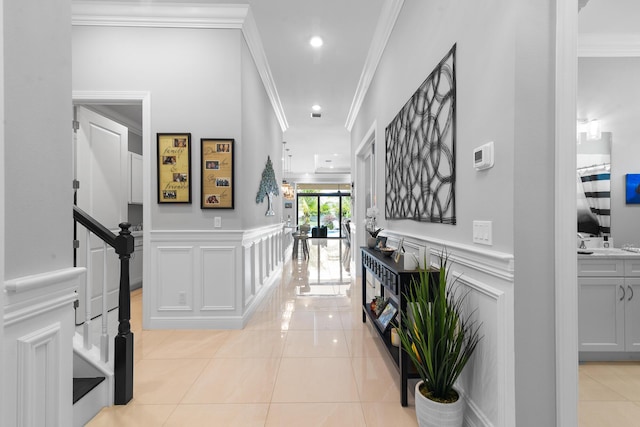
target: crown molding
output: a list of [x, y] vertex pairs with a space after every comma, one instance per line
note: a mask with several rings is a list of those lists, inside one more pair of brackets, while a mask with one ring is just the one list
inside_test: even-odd
[[609, 34], [605, 35], [599, 34], [584, 34], [578, 36], [578, 57], [636, 57], [640, 56], [640, 34]]
[[283, 132], [287, 130], [289, 126], [279, 96], [268, 62], [256, 24], [252, 12], [249, 8], [242, 28], [243, 34], [260, 76], [273, 108], [282, 131]]
[[381, 11], [379, 19], [376, 27], [365, 63], [346, 121], [345, 126], [348, 131], [351, 131], [377, 68], [404, 2], [404, 0], [386, 0]]
[[288, 128], [288, 124], [255, 22], [249, 5], [190, 3], [136, 3], [116, 1], [72, 1], [72, 26], [142, 27], [163, 28], [235, 29], [240, 29], [244, 37], [273, 108], [277, 119], [283, 132]]
[[72, 1], [72, 25], [77, 26], [159, 27], [174, 28], [242, 28], [249, 6], [245, 5], [182, 3], [136, 3], [117, 1]]

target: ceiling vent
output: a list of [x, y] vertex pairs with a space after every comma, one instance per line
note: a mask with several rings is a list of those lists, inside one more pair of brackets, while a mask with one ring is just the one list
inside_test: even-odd
[[311, 114], [311, 118], [321, 118], [321, 113], [317, 112], [312, 112]]

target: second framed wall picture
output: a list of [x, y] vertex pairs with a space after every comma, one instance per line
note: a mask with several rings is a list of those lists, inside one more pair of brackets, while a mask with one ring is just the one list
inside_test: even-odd
[[209, 139], [203, 138], [201, 141], [201, 177], [202, 181], [201, 192], [201, 209], [234, 209], [234, 139]]
[[158, 172], [158, 203], [191, 203], [191, 133], [157, 133], [157, 140]]

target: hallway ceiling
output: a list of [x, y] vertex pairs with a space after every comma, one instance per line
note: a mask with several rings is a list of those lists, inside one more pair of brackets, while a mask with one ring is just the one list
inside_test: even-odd
[[[305, 174], [314, 172], [323, 176], [323, 182], [350, 172], [350, 137], [345, 125], [356, 92], [382, 8], [386, 0], [323, 0], [316, 2], [297, 0], [167, 0], [168, 3], [246, 4], [250, 5], [288, 125], [283, 137], [283, 169], [287, 178], [296, 177], [304, 181]], [[131, 108], [120, 110], [120, 106], [111, 106], [112, 110], [119, 110], [119, 114], [129, 117], [132, 122], [141, 124], [141, 112]], [[308, 43], [312, 36], [319, 36], [325, 41], [321, 49], [314, 48]], [[311, 118], [313, 104], [321, 105], [320, 118]]]
[[[273, 77], [289, 127], [284, 133], [285, 147], [291, 150], [284, 155], [287, 160], [287, 170], [294, 174], [316, 171], [321, 173], [344, 172], [345, 166], [349, 171], [350, 138], [345, 124], [365, 62], [384, 0], [323, 0], [316, 2], [296, 0], [247, 0], [251, 6]], [[308, 41], [315, 35], [322, 37], [324, 44], [319, 50], [311, 47]], [[311, 107], [314, 103], [321, 106], [321, 118], [311, 118]], [[327, 160], [332, 162], [335, 168], [329, 169]], [[221, 0], [220, 3], [229, 3], [229, 0]], [[248, 3], [244, 0], [233, 3]]]

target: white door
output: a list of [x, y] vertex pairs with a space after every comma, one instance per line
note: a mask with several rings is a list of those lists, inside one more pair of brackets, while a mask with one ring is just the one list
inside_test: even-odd
[[[76, 141], [76, 178], [79, 182], [79, 188], [77, 192], [77, 205], [103, 225], [117, 235], [119, 231], [119, 223], [127, 221], [128, 181], [128, 128], [83, 107], [79, 106], [76, 111], [79, 124]], [[102, 241], [92, 235], [90, 240], [91, 254], [91, 307], [90, 318], [100, 314], [102, 309], [103, 257], [104, 250]], [[107, 255], [107, 305], [109, 310], [117, 307], [120, 269], [118, 256], [112, 248], [108, 246]], [[78, 239], [81, 245], [77, 252], [77, 266], [86, 266], [86, 235], [84, 227], [78, 226]], [[83, 288], [79, 290], [79, 306], [76, 312], [76, 322], [81, 323], [86, 319], [85, 302], [85, 292]]]

